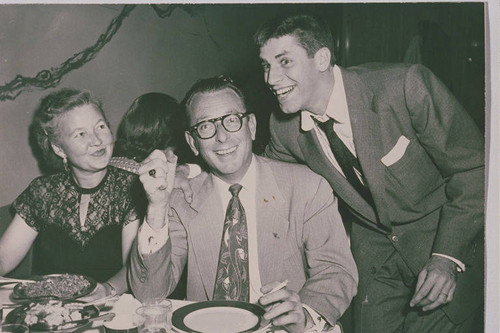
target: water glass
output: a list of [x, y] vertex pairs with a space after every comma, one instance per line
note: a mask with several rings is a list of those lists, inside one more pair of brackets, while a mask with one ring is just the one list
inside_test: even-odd
[[19, 333], [27, 333], [29, 332], [29, 328], [25, 325], [19, 324], [3, 324], [1, 325], [0, 326], [0, 332]]
[[137, 309], [137, 314], [145, 318], [144, 326], [140, 333], [162, 333], [171, 332], [172, 325], [171, 322], [172, 309], [172, 305], [170, 301], [165, 299], [160, 300], [144, 302], [142, 306]]

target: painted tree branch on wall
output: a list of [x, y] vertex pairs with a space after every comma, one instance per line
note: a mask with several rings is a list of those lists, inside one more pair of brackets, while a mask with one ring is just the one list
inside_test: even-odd
[[[10, 100], [14, 100], [22, 93], [32, 88], [45, 89], [56, 87], [64, 76], [70, 72], [81, 67], [96, 57], [98, 53], [113, 37], [121, 26], [123, 21], [132, 11], [137, 5], [124, 5], [119, 15], [114, 18], [109, 25], [105, 33], [101, 34], [95, 44], [75, 54], [58, 66], [39, 71], [34, 77], [26, 77], [18, 74], [13, 80], [0, 87], [0, 101]], [[185, 6], [178, 4], [170, 4], [159, 7], [159, 5], [151, 5], [160, 18], [164, 18], [170, 16], [176, 7], [181, 7], [189, 13], [192, 11]]]
[[26, 77], [21, 75], [17, 75], [14, 80], [0, 87], [0, 101], [9, 100], [13, 100], [18, 97], [21, 93], [31, 88], [47, 89], [57, 86], [63, 77], [71, 71], [81, 67], [88, 62], [96, 57], [97, 53], [108, 43], [120, 27], [123, 21], [130, 13], [134, 9], [136, 5], [125, 5], [119, 15], [112, 20], [105, 33], [100, 36], [95, 44], [75, 54], [57, 67], [42, 70], [34, 77]]

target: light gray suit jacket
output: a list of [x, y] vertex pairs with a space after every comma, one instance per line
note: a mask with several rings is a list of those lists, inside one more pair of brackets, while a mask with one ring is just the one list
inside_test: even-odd
[[[349, 305], [357, 290], [357, 269], [351, 254], [342, 221], [337, 209], [337, 200], [327, 182], [304, 166], [275, 161], [253, 155], [256, 160], [257, 185], [256, 204], [259, 271], [262, 285], [275, 281], [289, 280], [288, 288], [299, 293], [301, 300], [326, 318], [331, 324], [335, 323]], [[165, 296], [174, 290], [187, 259], [188, 268], [187, 299], [201, 301], [212, 299], [223, 227], [224, 214], [220, 197], [215, 190], [211, 175], [202, 174], [191, 180], [193, 199], [191, 205], [187, 204], [181, 192], [174, 191], [171, 198], [172, 215], [169, 219], [169, 241], [162, 249], [152, 255], [140, 255], [136, 244], [132, 250], [130, 277], [132, 291], [139, 300], [153, 296]]]
[[[482, 246], [484, 222], [484, 139], [470, 117], [448, 90], [428, 69], [420, 65], [374, 63], [341, 70], [345, 88], [354, 141], [358, 158], [375, 203], [375, 209], [370, 206], [332, 165], [324, 153], [314, 131], [305, 132], [300, 129], [300, 115], [273, 114], [270, 121], [271, 139], [265, 153], [267, 157], [292, 162], [302, 162], [327, 179], [335, 192], [349, 207], [363, 225], [353, 224], [351, 239], [352, 250], [359, 270], [360, 288], [374, 277], [374, 273], [392, 251], [397, 250], [416, 276], [433, 252], [453, 256], [467, 265], [466, 272], [459, 276], [454, 300], [443, 308], [454, 322], [464, 321], [482, 300], [483, 270]], [[382, 162], [383, 157], [389, 155], [402, 135], [410, 141], [402, 157], [388, 166]], [[377, 245], [366, 230], [374, 230], [386, 235], [385, 249], [374, 250]]]

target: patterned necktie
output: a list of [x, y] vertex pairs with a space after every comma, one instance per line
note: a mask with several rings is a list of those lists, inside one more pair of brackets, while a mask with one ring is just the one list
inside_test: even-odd
[[[326, 135], [330, 144], [331, 149], [345, 176], [348, 181], [369, 204], [373, 206], [373, 200], [370, 192], [364, 184], [366, 183], [358, 160], [345, 145], [335, 132], [333, 128], [334, 120], [330, 118], [325, 122], [316, 122]], [[356, 172], [356, 171], [363, 180], [363, 184], [360, 180]]]
[[249, 279], [248, 256], [248, 236], [245, 212], [238, 195], [242, 187], [240, 184], [232, 184], [229, 189], [232, 195], [227, 208], [222, 237], [213, 298], [215, 300], [236, 300], [249, 302]]

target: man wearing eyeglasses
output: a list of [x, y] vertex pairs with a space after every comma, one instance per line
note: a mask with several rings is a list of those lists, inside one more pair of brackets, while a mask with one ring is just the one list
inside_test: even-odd
[[[346, 234], [337, 207], [337, 200], [327, 182], [304, 166], [276, 161], [254, 155], [251, 147], [256, 133], [256, 116], [247, 113], [243, 94], [229, 79], [222, 77], [199, 80], [187, 94], [184, 102], [189, 125], [186, 138], [193, 152], [201, 157], [208, 166], [209, 171], [190, 180], [193, 196], [192, 203], [187, 203], [182, 192], [175, 189], [170, 195], [165, 179], [165, 156], [161, 154], [151, 156], [141, 168], [141, 179], [150, 201], [146, 220], [140, 232], [138, 243], [131, 257], [130, 283], [133, 291], [138, 300], [167, 295], [174, 289], [187, 260], [188, 270], [187, 299], [195, 301], [218, 300], [236, 300], [261, 304], [266, 310], [264, 318], [272, 321], [275, 326], [283, 326], [288, 332], [322, 331], [326, 324], [334, 326], [357, 291], [357, 270], [350, 251]], [[152, 168], [157, 171], [153, 178], [147, 171]], [[288, 282], [279, 290], [282, 281]]]

